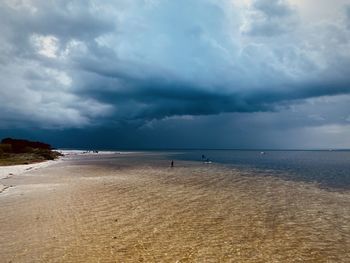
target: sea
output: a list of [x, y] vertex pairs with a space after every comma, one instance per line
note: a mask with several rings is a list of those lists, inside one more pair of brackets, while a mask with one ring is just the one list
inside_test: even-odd
[[306, 151], [296, 150], [270, 150], [266, 151], [244, 150], [185, 150], [181, 151], [176, 151], [168, 154], [168, 157], [179, 160], [183, 160], [203, 162], [205, 165], [222, 164], [234, 168], [248, 171], [248, 173], [257, 176], [272, 176], [282, 178], [288, 180], [300, 181], [317, 184], [319, 187], [326, 188], [330, 190], [350, 190], [350, 151], [342, 150], [310, 150]]

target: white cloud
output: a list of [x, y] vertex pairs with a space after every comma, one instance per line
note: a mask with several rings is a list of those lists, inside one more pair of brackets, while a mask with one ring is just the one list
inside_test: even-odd
[[51, 58], [57, 58], [57, 53], [59, 48], [58, 46], [59, 44], [59, 40], [54, 36], [45, 36], [34, 34], [33, 34], [31, 38], [31, 40], [38, 53], [38, 54]]

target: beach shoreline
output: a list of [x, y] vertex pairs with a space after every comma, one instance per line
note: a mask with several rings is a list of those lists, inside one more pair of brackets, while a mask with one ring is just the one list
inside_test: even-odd
[[13, 186], [8, 185], [6, 181], [12, 177], [17, 175], [21, 175], [26, 173], [47, 167], [55, 163], [59, 162], [59, 158], [58, 160], [50, 160], [34, 163], [29, 164], [17, 165], [0, 166], [0, 193], [4, 192], [4, 191]]
[[330, 192], [308, 183], [288, 181], [279, 178], [255, 176], [247, 172], [216, 164], [208, 165], [199, 162], [177, 161], [172, 169], [169, 165], [169, 160], [158, 155], [109, 153], [97, 154], [68, 155], [43, 167], [29, 170], [6, 179], [6, 183], [14, 186], [0, 194], [0, 257], [7, 262], [49, 262], [133, 262], [137, 261], [152, 262], [286, 262], [304, 261], [315, 262], [346, 262], [350, 255], [347, 249], [350, 244], [350, 192]]
[[29, 172], [30, 170], [43, 168], [48, 166], [59, 161], [60, 160], [48, 160], [46, 161], [35, 163], [30, 164], [16, 165], [0, 166], [0, 180], [3, 179], [5, 179], [14, 175], [20, 175], [26, 172]]

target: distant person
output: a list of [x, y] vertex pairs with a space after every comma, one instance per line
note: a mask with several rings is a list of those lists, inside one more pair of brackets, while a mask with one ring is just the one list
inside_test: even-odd
[[172, 159], [171, 163], [171, 167], [174, 167], [174, 161]]
[[210, 159], [208, 158], [207, 158], [204, 163], [207, 164], [208, 164], [212, 163]]
[[204, 154], [202, 154], [202, 160], [205, 160], [206, 158]]

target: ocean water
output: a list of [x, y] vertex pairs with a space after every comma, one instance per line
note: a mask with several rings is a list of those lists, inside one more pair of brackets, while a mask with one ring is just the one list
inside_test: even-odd
[[279, 177], [290, 180], [309, 182], [315, 183], [324, 188], [350, 190], [350, 151], [265, 151], [263, 155], [260, 151], [224, 150], [187, 150], [171, 154], [171, 157], [181, 160], [202, 161], [202, 155], [209, 159], [214, 163], [219, 163], [245, 170], [249, 170], [250, 174], [261, 176], [272, 176]]

